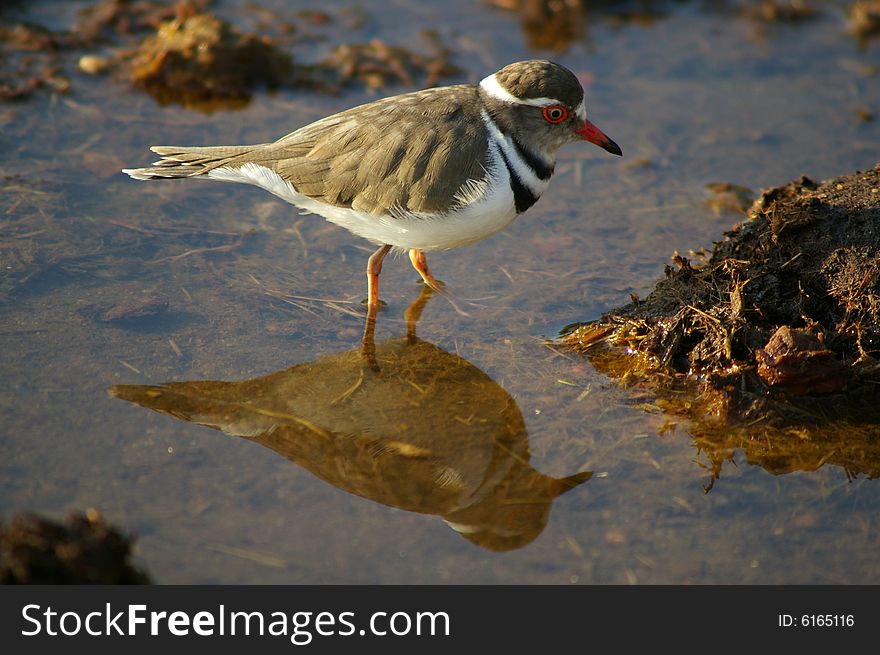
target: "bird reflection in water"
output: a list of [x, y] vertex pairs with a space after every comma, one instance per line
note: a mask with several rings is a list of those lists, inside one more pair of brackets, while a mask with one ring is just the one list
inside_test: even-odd
[[525, 422], [513, 398], [487, 375], [467, 361], [415, 336], [415, 325], [432, 292], [428, 287], [406, 311], [407, 335], [374, 344], [375, 310], [369, 313], [360, 349], [326, 356], [263, 377], [241, 381], [198, 381], [148, 385], [120, 385], [110, 388], [111, 395], [174, 417], [252, 440], [280, 454], [329, 483], [348, 492], [392, 507], [439, 516], [462, 537], [483, 548], [504, 552], [528, 545], [544, 530], [554, 499], [592, 477], [590, 471], [556, 479], [532, 468]]

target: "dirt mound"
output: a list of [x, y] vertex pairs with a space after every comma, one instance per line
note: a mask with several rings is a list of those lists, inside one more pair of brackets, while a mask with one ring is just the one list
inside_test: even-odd
[[710, 260], [699, 266], [676, 254], [665, 275], [648, 297], [612, 311], [595, 322], [579, 325], [559, 338], [568, 347], [588, 354], [598, 370], [678, 399], [689, 416], [723, 425], [814, 425], [836, 420], [875, 422], [880, 416], [880, 209], [880, 165], [871, 170], [819, 183], [804, 177], [785, 186], [765, 191], [749, 210], [748, 219], [715, 244]]

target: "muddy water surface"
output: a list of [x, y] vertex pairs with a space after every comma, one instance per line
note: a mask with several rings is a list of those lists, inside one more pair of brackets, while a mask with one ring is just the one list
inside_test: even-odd
[[[433, 272], [470, 304], [464, 317], [438, 296], [429, 301], [409, 342], [404, 314], [421, 290], [406, 259], [387, 260], [381, 279], [384, 301], [375, 336], [378, 371], [360, 364], [365, 261], [373, 247], [254, 188], [198, 182], [136, 183], [117, 171], [150, 162], [149, 144], [265, 143], [319, 117], [377, 97], [355, 87], [333, 97], [307, 91], [259, 92], [245, 108], [205, 113], [164, 105], [114, 79], [74, 75], [72, 93], [0, 105], [0, 304], [0, 493], [3, 516], [33, 510], [56, 516], [91, 505], [138, 536], [138, 560], [162, 583], [880, 583], [880, 485], [832, 465], [774, 475], [735, 451], [709, 494], [710, 462], [687, 431], [653, 407], [639, 404], [582, 359], [561, 355], [543, 344], [569, 322], [590, 319], [649, 290], [673, 251], [708, 246], [739, 217], [710, 203], [709, 183], [732, 182], [755, 190], [807, 174], [820, 179], [873, 166], [880, 157], [880, 122], [863, 120], [880, 109], [880, 42], [861, 48], [847, 32], [843, 3], [822, 3], [820, 17], [793, 24], [767, 24], [695, 3], [656, 3], [663, 17], [630, 23], [595, 15], [584, 37], [560, 52], [530, 49], [516, 15], [480, 3], [452, 2], [360, 3], [364, 20], [349, 22], [345, 3], [315, 3], [339, 18], [339, 31], [296, 51], [316, 59], [336, 42], [374, 39], [425, 51], [424, 27], [435, 28], [464, 72], [454, 81], [473, 81], [513, 60], [550, 55], [576, 72], [587, 87], [589, 117], [624, 148], [621, 160], [587, 144], [566, 146], [547, 196], [505, 232], [469, 248], [429, 256]], [[173, 418], [111, 396], [110, 386], [202, 381], [236, 383], [181, 386]], [[254, 22], [245, 3], [219, 2], [216, 12], [245, 28]], [[35, 16], [58, 21], [84, 3], [35, 3]], [[156, 407], [163, 392], [135, 400]]]

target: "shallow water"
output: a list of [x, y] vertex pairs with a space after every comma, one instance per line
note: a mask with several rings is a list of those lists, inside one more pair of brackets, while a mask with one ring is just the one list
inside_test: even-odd
[[[373, 37], [424, 51], [423, 27], [434, 27], [465, 71], [458, 81], [473, 81], [513, 60], [550, 55], [576, 72], [587, 85], [589, 117], [624, 149], [622, 160], [586, 144], [565, 147], [548, 195], [503, 233], [469, 248], [429, 256], [432, 270], [458, 295], [481, 305], [460, 316], [443, 298], [431, 298], [417, 326], [418, 339], [439, 349], [438, 361], [469, 372], [506, 411], [505, 431], [471, 437], [435, 417], [458, 416], [462, 425], [498, 419], [479, 401], [458, 414], [441, 404], [463, 390], [459, 379], [415, 415], [374, 402], [361, 430], [375, 441], [364, 451], [417, 467], [431, 457], [459, 471], [471, 496], [502, 498], [486, 516], [498, 515], [527, 497], [497, 470], [528, 471], [527, 480], [593, 474], [553, 501], [545, 527], [529, 518], [530, 541], [501, 553], [475, 544], [443, 521], [467, 533], [478, 521], [412, 498], [422, 473], [404, 467], [396, 500], [351, 484], [352, 474], [370, 476], [344, 456], [337, 461], [347, 483], [317, 470], [329, 457], [306, 458], [255, 437], [254, 417], [275, 413], [268, 427], [298, 423], [274, 404], [318, 383], [281, 386], [281, 396], [237, 397], [248, 418], [233, 426], [227, 406], [220, 421], [199, 405], [197, 419], [252, 438], [239, 438], [138, 407], [108, 394], [111, 385], [260, 378], [302, 364], [326, 380], [349, 374], [322, 397], [343, 404], [362, 391], [398, 400], [360, 369], [329, 366], [357, 355], [363, 327], [364, 264], [373, 247], [314, 216], [302, 216], [256, 188], [191, 182], [135, 183], [117, 170], [150, 162], [149, 144], [259, 143], [374, 96], [354, 89], [335, 97], [306, 92], [259, 93], [244, 110], [201, 113], [157, 102], [119, 81], [75, 75], [72, 94], [0, 105], [0, 264], [0, 340], [0, 493], [3, 516], [33, 510], [54, 516], [91, 506], [138, 536], [138, 559], [160, 583], [880, 583], [877, 482], [832, 466], [775, 476], [736, 452], [707, 495], [710, 463], [683, 425], [634, 400], [580, 358], [556, 353], [542, 342], [568, 323], [592, 318], [649, 290], [673, 252], [708, 246], [739, 218], [708, 207], [706, 183], [728, 181], [757, 190], [805, 175], [820, 179], [867, 168], [880, 161], [880, 122], [859, 120], [858, 109], [880, 109], [878, 41], [861, 48], [847, 32], [841, 3], [822, 3], [822, 16], [802, 23], [768, 25], [694, 3], [657, 3], [666, 15], [651, 22], [623, 23], [596, 15], [585, 38], [561, 53], [529, 49], [515, 15], [465, 0], [433, 2], [361, 3], [367, 20], [334, 38], [361, 42]], [[404, 311], [420, 292], [406, 259], [387, 260], [376, 340], [381, 365], [386, 341], [407, 335]], [[150, 300], [168, 311], [123, 322], [107, 320]], [[246, 3], [222, 2], [217, 13], [247, 26]], [[333, 43], [315, 42], [298, 50], [316, 58]], [[458, 450], [479, 452], [471, 471]], [[37, 3], [40, 17], [53, 15], [54, 3]], [[373, 485], [397, 478], [373, 471]], [[358, 428], [345, 424], [338, 433], [352, 438]], [[342, 12], [346, 3], [316, 3]]]

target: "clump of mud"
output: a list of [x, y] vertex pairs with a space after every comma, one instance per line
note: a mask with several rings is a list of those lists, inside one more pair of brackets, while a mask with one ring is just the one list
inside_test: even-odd
[[688, 415], [723, 425], [815, 425], [841, 419], [869, 420], [880, 417], [880, 203], [880, 166], [819, 184], [806, 177], [785, 186], [765, 191], [749, 210], [748, 219], [715, 244], [710, 260], [699, 266], [676, 254], [665, 276], [648, 297], [612, 311], [594, 322], [577, 326], [560, 338], [567, 347], [586, 353], [601, 371], [678, 399]]
[[[281, 42], [267, 35], [239, 32], [235, 27], [209, 14], [190, 10], [159, 26], [155, 34], [144, 41], [131, 63], [131, 78], [134, 85], [145, 89], [161, 101], [174, 101], [192, 104], [215, 100], [247, 100], [256, 86], [275, 88], [295, 86], [334, 93], [346, 86], [359, 84], [372, 91], [379, 91], [396, 84], [434, 86], [445, 78], [461, 73], [461, 69], [451, 63], [451, 51], [441, 45], [437, 34], [428, 30], [423, 32], [433, 51], [424, 55], [374, 39], [367, 43], [344, 43], [334, 48], [329, 56], [315, 63], [294, 63], [293, 56], [281, 48]], [[324, 14], [319, 14], [325, 22], [331, 20]]]
[[167, 98], [199, 101], [212, 99], [235, 98], [247, 99], [255, 86], [262, 85], [275, 89], [289, 78], [293, 70], [293, 62], [291, 56], [277, 48], [270, 37], [240, 32], [232, 26], [209, 14], [203, 13], [192, 13], [161, 24], [155, 34], [143, 42], [131, 65], [132, 83], [144, 88], [160, 99]]
[[0, 524], [0, 584], [147, 584], [151, 581], [146, 574], [131, 565], [129, 561], [132, 545], [131, 539], [105, 523], [97, 511], [88, 509], [84, 514], [74, 513], [63, 523], [58, 523], [30, 514], [16, 516], [6, 525]]
[[[441, 45], [437, 34], [427, 29], [423, 34], [431, 47], [427, 53], [421, 54], [374, 39], [364, 44], [355, 40], [364, 31], [361, 11], [337, 11], [337, 19], [322, 11], [271, 10], [252, 3], [247, 10], [269, 34], [242, 30], [207, 11], [213, 0], [96, 0], [79, 11], [75, 23], [60, 31], [29, 22], [26, 8], [10, 9], [0, 22], [0, 100], [22, 100], [41, 88], [66, 93], [77, 80], [71, 74], [101, 75], [124, 79], [164, 103], [177, 102], [191, 108], [206, 110], [244, 105], [258, 87], [305, 89], [332, 94], [347, 86], [360, 85], [374, 92], [393, 85], [433, 86], [445, 78], [457, 75], [462, 71], [451, 63], [452, 52]], [[309, 44], [341, 36], [346, 39], [328, 57], [315, 61]], [[296, 46], [302, 49], [295, 54], [291, 50]]]
[[25, 7], [17, 7], [17, 3], [0, 3], [0, 11], [4, 14], [0, 20], [0, 100], [21, 100], [41, 88], [63, 93], [69, 91], [72, 85], [70, 60], [78, 57], [77, 66], [80, 72], [92, 75], [106, 72], [120, 63], [124, 58], [123, 53], [116, 51], [114, 46], [127, 40], [139, 32], [156, 29], [163, 21], [169, 20], [182, 11], [201, 11], [211, 0], [187, 0], [176, 5], [156, 0], [99, 0], [89, 4], [78, 12], [74, 23], [66, 29], [54, 30], [31, 21]]

